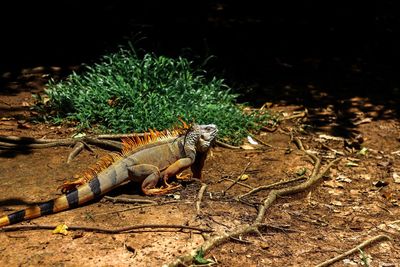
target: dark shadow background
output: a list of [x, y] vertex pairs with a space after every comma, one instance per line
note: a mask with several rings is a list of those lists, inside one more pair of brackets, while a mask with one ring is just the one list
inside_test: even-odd
[[[0, 72], [17, 72], [23, 68], [39, 66], [68, 66], [95, 61], [100, 56], [131, 40], [135, 40], [135, 47], [148, 51], [175, 57], [183, 54], [200, 62], [212, 55], [205, 68], [209, 73], [224, 78], [229, 86], [241, 94], [240, 100], [259, 106], [268, 101], [278, 101], [290, 104], [299, 104], [309, 108], [314, 125], [320, 126], [333, 122], [317, 115], [319, 111], [329, 106], [335, 112], [337, 123], [347, 131], [352, 127], [351, 119], [355, 117], [350, 108], [355, 106], [366, 112], [378, 106], [376, 119], [398, 118], [399, 113], [400, 83], [399, 67], [400, 41], [399, 7], [395, 0], [371, 1], [314, 1], [310, 0], [292, 1], [211, 1], [164, 1], [160, 0], [140, 1], [81, 1], [73, 0], [48, 2], [38, 1], [2, 1], [0, 11], [1, 35]], [[332, 128], [332, 133], [346, 135], [341, 128]], [[362, 101], [349, 101], [355, 97], [363, 97]]]

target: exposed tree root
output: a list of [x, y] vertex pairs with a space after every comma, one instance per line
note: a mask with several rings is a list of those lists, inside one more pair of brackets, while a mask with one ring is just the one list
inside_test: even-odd
[[[212, 232], [212, 229], [201, 228], [192, 226], [182, 225], [153, 224], [145, 224], [143, 225], [139, 225], [129, 226], [113, 229], [97, 227], [75, 226], [68, 226], [68, 230], [79, 230], [93, 232], [98, 232], [111, 234], [115, 234], [129, 232], [134, 230], [145, 229], [164, 229], [162, 228], [169, 229], [181, 229], [179, 230], [185, 229], [197, 231], [202, 233], [207, 232]], [[9, 226], [1, 228], [0, 232], [7, 232], [25, 230], [46, 230], [50, 229], [51, 230], [55, 229], [58, 225], [19, 225], [17, 226]]]
[[67, 159], [67, 163], [69, 163], [82, 151], [85, 146], [86, 145], [82, 142], [77, 142], [74, 147], [72, 152], [69, 155]]
[[108, 149], [117, 150], [121, 150], [122, 146], [120, 142], [113, 141], [109, 140], [101, 140], [94, 136], [95, 137], [86, 136], [79, 138], [52, 139], [40, 139], [27, 137], [5, 136], [0, 136], [0, 147], [8, 149], [36, 149], [52, 147], [63, 146], [71, 146], [81, 142], [88, 144], [104, 147]]
[[281, 189], [271, 190], [266, 198], [262, 202], [259, 207], [257, 216], [256, 217], [252, 224], [247, 224], [238, 226], [232, 231], [228, 233], [224, 233], [213, 236], [207, 239], [200, 247], [193, 250], [189, 253], [178, 258], [167, 266], [183, 266], [190, 265], [193, 261], [194, 257], [201, 251], [205, 253], [209, 252], [211, 249], [231, 240], [232, 237], [236, 237], [252, 233], [258, 233], [263, 225], [263, 221], [267, 210], [274, 202], [279, 197], [290, 195], [305, 191], [315, 184], [321, 179], [331, 166], [341, 159], [335, 159], [328, 164], [324, 170], [320, 171], [321, 167], [321, 162], [318, 157], [306, 151], [298, 137], [293, 139], [302, 151], [303, 151], [313, 159], [314, 163], [314, 168], [311, 175], [304, 183]]
[[316, 267], [325, 267], [330, 265], [338, 261], [343, 259], [348, 256], [365, 248], [373, 243], [386, 241], [390, 241], [391, 239], [389, 236], [385, 235], [378, 235], [363, 242], [359, 245], [349, 250], [344, 253], [333, 258], [323, 262], [315, 266]]
[[297, 178], [282, 181], [267, 185], [256, 187], [258, 188], [254, 188], [250, 191], [246, 193], [239, 196], [238, 198], [240, 199], [252, 194], [253, 194], [262, 190], [265, 190], [280, 186], [292, 183], [307, 179], [305, 178], [307, 177], [295, 177]]
[[240, 147], [231, 145], [223, 142], [219, 140], [216, 141], [216, 145], [218, 145], [218, 146], [230, 149], [241, 149]]

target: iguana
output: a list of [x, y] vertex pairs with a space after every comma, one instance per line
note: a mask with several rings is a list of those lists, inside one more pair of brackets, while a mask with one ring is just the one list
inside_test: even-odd
[[[102, 159], [93, 167], [86, 171], [78, 181], [64, 184], [62, 190], [65, 194], [59, 197], [43, 203], [35, 205], [0, 218], [0, 227], [77, 207], [103, 195], [126, 181], [135, 181], [141, 183], [141, 189], [145, 195], [160, 195], [176, 190], [178, 186], [168, 185], [168, 179], [191, 167], [193, 177], [201, 179], [201, 173], [207, 154], [215, 139], [218, 129], [214, 124], [204, 125], [194, 124], [184, 132], [180, 131], [170, 131], [158, 132], [152, 131], [142, 137], [137, 137], [123, 140], [123, 148], [121, 153], [113, 153]], [[160, 183], [164, 183], [164, 188], [155, 188]]]

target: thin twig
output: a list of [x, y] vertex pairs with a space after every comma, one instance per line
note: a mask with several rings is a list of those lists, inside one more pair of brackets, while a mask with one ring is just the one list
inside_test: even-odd
[[252, 136], [252, 138], [263, 145], [268, 147], [273, 148], [273, 146], [265, 142], [259, 138], [254, 136]]
[[[215, 230], [183, 225], [179, 225], [157, 224], [145, 224], [143, 225], [137, 225], [129, 226], [113, 229], [98, 227], [74, 226], [68, 226], [68, 230], [79, 230], [105, 233], [114, 234], [132, 231], [133, 230], [149, 228], [152, 229], [168, 228], [181, 229], [186, 229], [193, 230], [201, 232], [212, 232]], [[36, 230], [55, 229], [58, 225], [19, 225], [15, 226], [9, 226], [1, 228], [0, 231], [8, 232], [12, 231], [27, 230]]]
[[245, 173], [251, 163], [252, 162], [248, 162], [244, 169], [243, 169], [241, 173], [234, 182], [223, 191], [223, 195], [231, 188], [242, 179], [243, 174]]
[[105, 199], [112, 202], [113, 203], [144, 203], [157, 205], [158, 204], [156, 201], [147, 199], [136, 199], [121, 197], [116, 197], [104, 196], [104, 200]]
[[325, 148], [335, 153], [340, 155], [345, 156], [345, 153], [334, 149], [325, 144], [321, 142], [319, 143]]
[[289, 120], [295, 118], [301, 118], [306, 117], [307, 113], [307, 111], [302, 111], [304, 112], [301, 112], [297, 114], [295, 114], [281, 118], [281, 120]]
[[[237, 182], [237, 184], [250, 189], [253, 189], [253, 187], [247, 184], [241, 182]], [[231, 182], [235, 182], [235, 180], [228, 178], [221, 178], [220, 181], [222, 181], [226, 180]]]
[[284, 185], [306, 179], [306, 177], [302, 176], [301, 177], [297, 177], [293, 179], [282, 181], [277, 182], [272, 184], [261, 186], [254, 188], [250, 191], [246, 193], [239, 196], [238, 198], [240, 199], [252, 194], [253, 194], [262, 190], [265, 190]]
[[197, 197], [196, 206], [196, 215], [199, 215], [200, 213], [200, 207], [203, 196], [205, 191], [207, 187], [207, 184], [203, 183], [202, 184], [202, 185], [200, 189]]
[[135, 206], [124, 209], [108, 212], [93, 214], [93, 216], [107, 215], [112, 214], [124, 212], [136, 209], [148, 207], [152, 206], [156, 206], [169, 204], [176, 203], [180, 202], [181, 201], [171, 200], [173, 201], [169, 201], [161, 203], [149, 204], [145, 204], [137, 206]]
[[363, 242], [359, 245], [349, 250], [344, 253], [333, 258], [323, 262], [315, 266], [316, 267], [325, 267], [330, 265], [352, 254], [361, 250], [375, 242], [391, 241], [392, 240], [389, 236], [385, 235], [378, 235]]

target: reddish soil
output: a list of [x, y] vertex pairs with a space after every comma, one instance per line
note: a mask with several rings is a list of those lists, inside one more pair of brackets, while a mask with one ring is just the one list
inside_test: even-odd
[[[236, 227], [253, 221], [257, 214], [257, 205], [267, 196], [269, 191], [261, 191], [246, 198], [244, 203], [237, 201], [235, 197], [250, 190], [238, 184], [221, 194], [232, 183], [221, 178], [236, 179], [250, 162], [246, 172], [248, 179], [240, 182], [255, 187], [293, 178], [304, 168], [310, 176], [313, 166], [309, 158], [290, 141], [290, 132], [301, 139], [305, 147], [321, 158], [324, 166], [334, 158], [341, 157], [341, 161], [330, 169], [323, 180], [307, 191], [280, 198], [268, 209], [264, 221], [267, 226], [257, 235], [245, 235], [214, 248], [205, 256], [218, 262], [218, 266], [313, 266], [338, 255], [372, 237], [382, 234], [390, 236], [393, 240], [376, 243], [337, 262], [332, 266], [362, 266], [366, 260], [370, 266], [400, 266], [400, 208], [400, 122], [394, 118], [376, 119], [373, 114], [381, 107], [369, 106], [370, 113], [364, 113], [357, 109], [357, 103], [369, 100], [353, 98], [347, 101], [355, 103], [353, 114], [357, 114], [353, 130], [362, 135], [362, 139], [326, 139], [322, 134], [330, 136], [327, 127], [312, 132], [304, 131], [305, 125], [310, 124], [308, 116], [282, 121], [277, 131], [260, 133], [258, 138], [271, 146], [257, 146], [251, 150], [235, 150], [219, 147], [214, 148], [206, 163], [204, 171], [204, 181], [208, 186], [201, 205], [202, 216], [196, 218], [195, 204], [200, 184], [195, 182], [184, 184], [183, 189], [171, 195], [156, 197], [143, 197], [135, 186], [129, 184], [113, 191], [108, 195], [150, 199], [160, 202], [176, 200], [175, 203], [125, 210], [137, 204], [112, 203], [103, 199], [75, 209], [21, 223], [25, 225], [56, 225], [60, 224], [111, 228], [148, 224], [170, 224], [209, 227], [215, 230], [212, 235], [231, 231]], [[203, 242], [203, 237], [194, 231], [183, 230], [153, 231], [148, 229], [129, 233], [109, 234], [78, 231], [70, 231], [67, 235], [53, 234], [51, 230], [0, 232], [0, 266], [160, 266], [197, 247]], [[44, 201], [59, 195], [56, 188], [66, 180], [95, 161], [108, 151], [93, 147], [94, 153], [84, 150], [68, 165], [66, 161], [72, 147], [54, 147], [45, 149], [17, 150], [0, 149], [0, 215], [4, 215], [33, 203]], [[3, 74], [5, 92], [0, 99], [0, 134], [40, 138], [58, 138], [71, 137], [76, 129], [32, 122], [32, 93], [42, 92], [46, 77], [42, 74], [58, 75], [58, 69], [35, 68], [27, 70], [17, 75], [10, 73]], [[272, 103], [271, 111], [292, 115], [294, 111], [305, 108]], [[320, 113], [327, 117], [336, 115], [328, 109]], [[368, 149], [365, 154], [359, 153], [362, 146]]]

